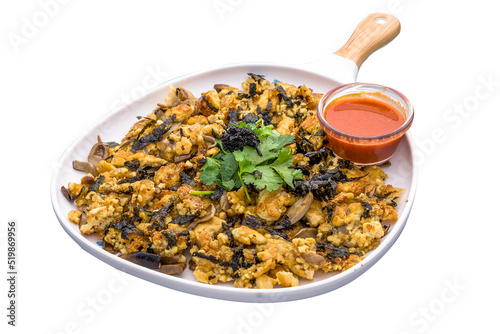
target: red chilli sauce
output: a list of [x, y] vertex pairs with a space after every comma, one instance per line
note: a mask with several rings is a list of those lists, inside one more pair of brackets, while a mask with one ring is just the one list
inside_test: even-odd
[[[399, 136], [379, 138], [367, 138], [387, 135], [397, 130], [405, 123], [406, 119], [404, 115], [395, 107], [389, 103], [377, 98], [377, 93], [372, 94], [352, 94], [340, 97], [331, 102], [325, 109], [324, 113], [324, 117], [327, 123], [340, 133], [333, 133], [329, 134], [329, 142], [333, 150], [344, 158], [361, 164], [387, 160], [392, 156], [399, 140]], [[353, 138], [348, 136], [363, 137], [365, 138]]]

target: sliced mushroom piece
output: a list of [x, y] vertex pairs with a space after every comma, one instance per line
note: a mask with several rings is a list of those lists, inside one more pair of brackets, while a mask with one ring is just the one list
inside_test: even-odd
[[312, 203], [314, 197], [312, 193], [310, 191], [309, 193], [298, 200], [289, 208], [285, 214], [286, 215], [287, 215], [292, 225], [298, 222], [305, 215]]
[[318, 229], [316, 228], [301, 228], [294, 236], [293, 235], [291, 239], [300, 238], [316, 238], [318, 231]]
[[188, 104], [196, 102], [196, 99], [194, 95], [189, 91], [181, 87], [177, 87], [179, 88], [176, 88], [176, 95], [180, 100], [181, 101]]
[[82, 214], [80, 218], [80, 221], [78, 225], [80, 230], [81, 230], [82, 227], [88, 223], [87, 219], [86, 214], [82, 208]]
[[98, 174], [96, 167], [96, 166], [89, 162], [84, 162], [76, 160], [74, 160], [73, 163], [73, 167], [75, 170], [82, 171], [87, 173], [91, 173], [92, 175], [97, 176]]
[[93, 184], [95, 180], [93, 176], [89, 175], [85, 175], [83, 178], [82, 176], [81, 183], [87, 185], [91, 185]]
[[220, 198], [220, 204], [221, 210], [225, 211], [226, 213], [230, 208], [231, 206], [229, 202], [227, 193], [226, 190]]
[[61, 191], [64, 196], [69, 202], [73, 202], [74, 201], [76, 197], [69, 191], [69, 189], [63, 186], [61, 187]]
[[98, 166], [99, 162], [109, 157], [109, 151], [107, 147], [102, 141], [99, 135], [98, 138], [98, 143], [95, 144], [92, 148], [89, 154], [88, 158], [88, 162], [94, 165], [94, 166]]
[[316, 253], [305, 253], [301, 254], [304, 259], [311, 264], [321, 267], [325, 265], [326, 263], [326, 259], [322, 256]]
[[232, 89], [233, 87], [226, 84], [214, 84], [214, 88], [216, 91], [218, 93], [224, 89], [228, 89], [226, 88]]
[[210, 206], [207, 212], [204, 216], [199, 218], [195, 220], [187, 226], [187, 229], [191, 230], [195, 228], [199, 223], [205, 222], [210, 220], [215, 216], [216, 210], [215, 206], [212, 204], [210, 204]]
[[114, 254], [119, 253], [115, 250], [114, 250], [112, 245], [106, 241], [103, 241], [103, 247], [102, 245], [103, 250], [104, 250], [112, 254]]
[[204, 137], [205, 144], [207, 147], [207, 149], [209, 149], [213, 148], [217, 146], [217, 143], [214, 137], [207, 135], [202, 135], [203, 139]]
[[174, 256], [161, 256], [161, 260], [160, 261], [161, 265], [176, 264], [181, 260], [181, 256], [177, 255], [172, 255]]
[[188, 268], [193, 271], [195, 270], [197, 265], [196, 264], [194, 260], [192, 259], [189, 260], [189, 264]]
[[167, 119], [163, 110], [168, 108], [167, 106], [159, 103], [157, 104], [159, 108], [160, 109], [156, 109], [155, 112], [156, 119], [165, 122], [166, 120]]
[[128, 254], [123, 254], [119, 255], [119, 257], [136, 264], [152, 269], [158, 269], [160, 266], [160, 262], [161, 258], [160, 255], [153, 254], [140, 251]]
[[173, 163], [178, 163], [189, 160], [190, 159], [195, 155], [192, 154], [187, 154], [185, 155], [175, 156], [173, 161], [175, 162]]
[[174, 275], [181, 274], [187, 266], [186, 263], [175, 263], [177, 264], [173, 264], [161, 265], [158, 270], [159, 272], [170, 275]]

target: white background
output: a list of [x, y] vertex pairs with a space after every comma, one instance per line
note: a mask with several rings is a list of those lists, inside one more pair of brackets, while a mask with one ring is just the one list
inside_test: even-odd
[[[0, 239], [0, 331], [11, 333], [149, 333], [158, 332], [249, 333], [304, 332], [373, 333], [492, 333], [498, 331], [500, 290], [498, 285], [499, 187], [497, 164], [500, 90], [500, 22], [492, 1], [369, 0], [357, 1], [211, 0], [183, 1], [26, 1], [2, 1], [0, 9], [1, 34], [0, 91], [1, 126]], [[126, 275], [92, 257], [75, 244], [61, 228], [50, 205], [49, 186], [53, 170], [65, 147], [114, 107], [143, 92], [144, 84], [159, 83], [184, 73], [229, 63], [264, 61], [291, 64], [314, 60], [340, 48], [363, 17], [374, 12], [391, 12], [402, 22], [401, 34], [389, 45], [374, 53], [362, 66], [357, 80], [387, 85], [402, 91], [415, 105], [415, 121], [411, 130], [416, 143], [419, 172], [417, 197], [405, 230], [386, 256], [359, 278], [334, 292], [300, 301], [265, 305], [220, 301], [178, 292]], [[8, 219], [17, 219], [19, 227], [18, 327], [7, 326], [6, 233]]]

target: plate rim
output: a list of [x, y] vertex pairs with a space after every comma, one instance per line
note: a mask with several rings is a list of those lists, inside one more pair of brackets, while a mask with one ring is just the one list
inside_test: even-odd
[[93, 256], [117, 269], [147, 281], [172, 289], [195, 295], [222, 300], [245, 302], [279, 302], [290, 301], [308, 298], [335, 290], [354, 280], [369, 269], [384, 256], [398, 239], [405, 227], [411, 211], [416, 194], [417, 187], [418, 171], [415, 156], [415, 146], [410, 130], [403, 136], [402, 143], [408, 144], [411, 160], [411, 172], [410, 189], [407, 189], [408, 195], [403, 211], [398, 213], [398, 220], [391, 232], [392, 237], [383, 239], [378, 247], [370, 252], [362, 261], [345, 271], [319, 281], [294, 287], [271, 289], [240, 289], [233, 287], [206, 284], [174, 276], [169, 276], [124, 260], [104, 250], [94, 243], [90, 241], [82, 234], [69, 227], [69, 222], [60, 207], [56, 205], [61, 186], [55, 183], [62, 167], [62, 161], [66, 160], [76, 146], [80, 142], [93, 130], [115, 115], [127, 110], [131, 106], [168, 87], [171, 83], [214, 72], [255, 66], [277, 68], [287, 70], [299, 71], [321, 77], [327, 80], [339, 82], [334, 78], [328, 77], [300, 67], [280, 64], [254, 62], [256, 63], [235, 63], [189, 73], [172, 78], [154, 87], [139, 98], [116, 108], [102, 115], [92, 126], [87, 128], [71, 142], [69, 146], [63, 151], [53, 172], [50, 184], [50, 193], [51, 203], [55, 214], [60, 224], [67, 234], [84, 250]]

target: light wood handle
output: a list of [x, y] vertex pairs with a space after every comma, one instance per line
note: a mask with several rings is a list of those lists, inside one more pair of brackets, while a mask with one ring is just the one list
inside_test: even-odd
[[357, 27], [345, 45], [337, 51], [334, 54], [354, 61], [359, 69], [365, 60], [374, 52], [394, 39], [399, 34], [401, 27], [399, 20], [391, 15], [383, 13], [374, 13], [365, 18]]

